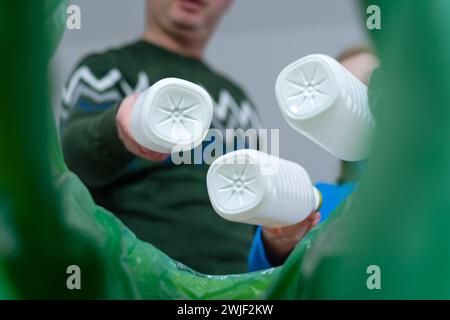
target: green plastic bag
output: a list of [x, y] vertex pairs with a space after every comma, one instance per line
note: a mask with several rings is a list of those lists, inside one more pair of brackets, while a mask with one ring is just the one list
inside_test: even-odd
[[[0, 2], [1, 70], [2, 115], [0, 119], [0, 298], [25, 298], [182, 299], [258, 299], [300, 299], [450, 298], [450, 242], [447, 235], [450, 228], [450, 169], [449, 131], [450, 75], [449, 2], [445, 0], [399, 1], [370, 1], [381, 8], [382, 29], [371, 32], [383, 64], [383, 75], [378, 71], [370, 86], [371, 104], [378, 124], [378, 134], [366, 172], [357, 190], [332, 216], [328, 221], [308, 234], [299, 244], [283, 267], [248, 274], [224, 276], [209, 276], [200, 274], [174, 261], [149, 244], [139, 241], [114, 215], [95, 205], [86, 188], [64, 165], [48, 101], [46, 71], [51, 43], [45, 21], [61, 21], [47, 16], [62, 10], [44, 12], [45, 2], [26, 0], [19, 2]], [[68, 290], [66, 268], [75, 264], [82, 269], [82, 290]], [[376, 265], [381, 272], [381, 290], [370, 290], [368, 267]]]
[[[272, 298], [327, 299], [450, 299], [450, 196], [450, 91], [447, 86], [450, 81], [450, 40], [448, 36], [450, 29], [450, 2], [443, 0], [421, 1], [364, 1], [364, 9], [371, 5], [379, 5], [383, 28], [371, 32], [381, 59], [383, 74], [379, 69], [373, 76], [370, 86], [370, 102], [378, 127], [378, 134], [368, 164], [367, 170], [356, 192], [334, 213], [334, 217], [309, 234], [299, 245], [275, 280], [268, 296]], [[373, 288], [374, 266], [378, 270], [380, 289]]]

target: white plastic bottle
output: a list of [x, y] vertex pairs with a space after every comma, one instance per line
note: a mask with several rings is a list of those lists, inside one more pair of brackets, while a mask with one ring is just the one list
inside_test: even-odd
[[213, 103], [211, 98], [207, 92], [201, 87], [193, 83], [183, 80], [175, 78], [167, 78], [157, 82], [140, 95], [134, 106], [131, 118], [131, 132], [136, 141], [141, 145], [148, 149], [163, 153], [170, 153], [174, 151], [187, 150], [193, 149], [201, 143], [206, 135], [211, 124], [213, 113]]
[[366, 158], [369, 152], [375, 128], [375, 123], [368, 105], [367, 87], [334, 59], [325, 55], [315, 54], [303, 58], [289, 65], [281, 72], [276, 82], [276, 94], [280, 109], [284, 117], [293, 128], [328, 151], [339, 159], [349, 161], [357, 161]]
[[210, 200], [215, 211], [226, 220], [269, 227], [280, 227], [294, 224], [305, 219], [314, 211], [318, 209], [321, 203], [321, 194], [312, 184], [309, 176], [305, 170], [297, 164], [271, 155], [254, 150], [245, 149], [225, 154], [212, 163], [207, 175], [207, 187]]

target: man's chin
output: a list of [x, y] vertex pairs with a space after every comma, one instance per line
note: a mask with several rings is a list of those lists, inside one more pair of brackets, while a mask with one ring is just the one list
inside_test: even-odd
[[200, 29], [205, 25], [204, 18], [198, 15], [199, 14], [185, 13], [177, 13], [172, 15], [172, 19], [171, 19], [174, 25], [178, 28], [182, 28], [186, 30], [190, 30], [194, 31]]

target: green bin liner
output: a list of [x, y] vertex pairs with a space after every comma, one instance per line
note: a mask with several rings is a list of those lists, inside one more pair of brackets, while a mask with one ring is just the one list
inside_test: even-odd
[[[450, 19], [450, 2], [445, 0], [415, 1], [391, 0], [363, 1], [364, 12], [369, 5], [378, 5], [381, 15], [381, 30], [370, 31], [381, 60], [382, 70], [376, 70], [371, 80], [369, 93], [370, 105], [377, 123], [377, 135], [364, 177], [353, 195], [338, 208], [331, 219], [310, 233], [297, 247], [269, 289], [268, 298], [305, 299], [450, 299], [450, 140], [450, 91], [448, 87], [450, 80]], [[377, 266], [380, 271], [380, 290], [369, 290], [368, 283], [370, 275], [369, 266]]]

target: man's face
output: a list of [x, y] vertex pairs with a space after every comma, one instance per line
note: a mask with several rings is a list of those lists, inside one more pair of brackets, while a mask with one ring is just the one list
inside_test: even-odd
[[233, 0], [147, 0], [148, 17], [153, 20], [164, 28], [172, 32], [181, 32], [185, 33], [190, 32], [197, 32], [209, 34], [212, 30], [221, 16], [226, 10]]

